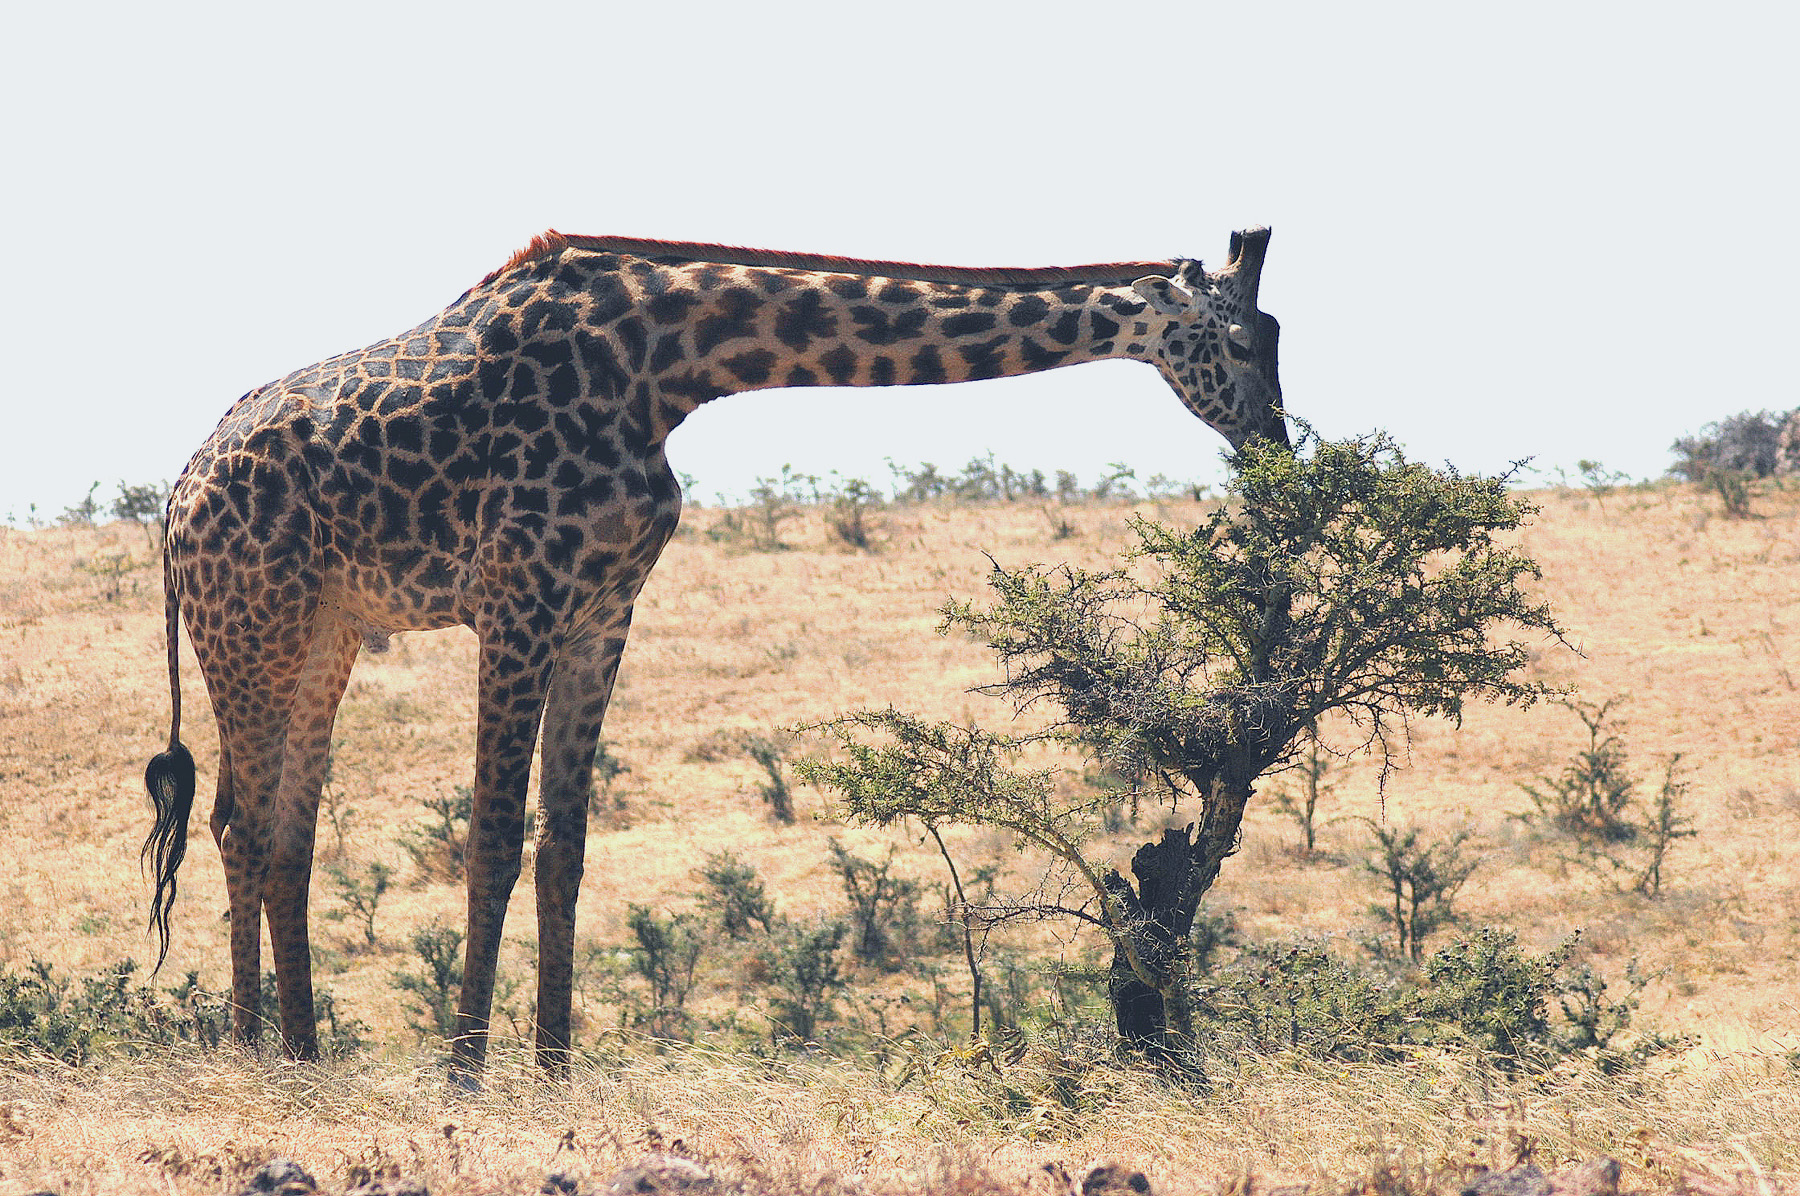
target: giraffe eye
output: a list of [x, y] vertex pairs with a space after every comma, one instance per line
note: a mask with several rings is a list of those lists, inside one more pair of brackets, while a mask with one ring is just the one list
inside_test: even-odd
[[1251, 331], [1239, 323], [1231, 323], [1227, 329], [1227, 335], [1230, 340], [1244, 346], [1249, 346], [1251, 339]]

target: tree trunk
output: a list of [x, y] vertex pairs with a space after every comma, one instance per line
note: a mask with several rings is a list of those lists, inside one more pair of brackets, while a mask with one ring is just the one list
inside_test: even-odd
[[1115, 950], [1108, 985], [1118, 1033], [1127, 1047], [1164, 1062], [1179, 1059], [1193, 1044], [1191, 931], [1201, 897], [1217, 878], [1224, 858], [1235, 850], [1239, 825], [1250, 793], [1248, 787], [1214, 781], [1199, 825], [1165, 830], [1160, 841], [1142, 845], [1130, 863], [1136, 886], [1113, 870], [1102, 879], [1126, 922], [1114, 929]]

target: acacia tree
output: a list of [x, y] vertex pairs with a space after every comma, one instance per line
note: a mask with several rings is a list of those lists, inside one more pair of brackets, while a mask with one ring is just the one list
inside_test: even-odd
[[[1073, 869], [1091, 898], [1076, 914], [1104, 928], [1115, 947], [1108, 992], [1124, 1043], [1167, 1060], [1192, 1044], [1190, 934], [1199, 902], [1237, 846], [1241, 821], [1259, 776], [1290, 761], [1302, 732], [1334, 713], [1359, 736], [1339, 750], [1373, 751], [1386, 770], [1414, 715], [1459, 719], [1468, 697], [1525, 705], [1550, 691], [1518, 676], [1530, 649], [1496, 631], [1564, 638], [1549, 608], [1526, 591], [1539, 572], [1533, 560], [1503, 539], [1536, 509], [1507, 490], [1507, 477], [1467, 476], [1410, 462], [1385, 433], [1327, 442], [1307, 430], [1297, 451], [1254, 440], [1233, 458], [1228, 500], [1192, 531], [1136, 519], [1137, 544], [1115, 570], [994, 566], [991, 606], [949, 602], [942, 629], [963, 628], [989, 643], [1006, 675], [981, 691], [1009, 699], [1017, 714], [1045, 702], [1056, 711], [1045, 730], [1011, 735], [930, 722], [892, 710], [855, 712], [823, 725], [840, 748], [833, 761], [807, 761], [801, 775], [839, 791], [851, 816], [880, 826], [913, 816], [932, 828], [957, 822], [1006, 829]], [[1194, 820], [1139, 848], [1130, 863], [1135, 885], [1093, 853], [1100, 803], [1058, 795], [1055, 768], [1021, 768], [1019, 758], [1056, 743], [1132, 778]]]

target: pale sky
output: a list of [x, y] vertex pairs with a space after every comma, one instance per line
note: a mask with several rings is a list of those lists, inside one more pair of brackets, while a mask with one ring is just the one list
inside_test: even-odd
[[[14, 4], [0, 29], [0, 161], [6, 162], [0, 516], [59, 512], [93, 481], [171, 479], [235, 397], [300, 365], [404, 330], [440, 309], [544, 227], [965, 265], [1051, 265], [1188, 255], [1221, 264], [1232, 228], [1273, 225], [1261, 303], [1283, 323], [1282, 371], [1288, 406], [1330, 436], [1386, 427], [1417, 457], [1489, 472], [1527, 455], [1549, 470], [1587, 457], [1637, 476], [1661, 474], [1672, 438], [1736, 410], [1800, 405], [1789, 357], [1800, 307], [1800, 204], [1795, 181], [1799, 11], [1791, 4], [987, 3], [392, 3]], [[1150, 367], [1111, 362], [958, 387], [767, 392], [722, 398], [674, 434], [668, 455], [704, 500], [792, 466], [888, 480], [884, 458], [955, 466], [989, 449], [1012, 465], [1095, 474], [1111, 460], [1171, 476], [1216, 478], [1222, 440], [1186, 413]]]

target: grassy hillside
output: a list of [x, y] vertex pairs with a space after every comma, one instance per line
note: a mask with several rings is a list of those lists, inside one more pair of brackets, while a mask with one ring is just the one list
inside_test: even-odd
[[[1614, 978], [1633, 957], [1653, 977], [1638, 1018], [1696, 1044], [1646, 1077], [1608, 1084], [1583, 1074], [1526, 1092], [1441, 1061], [1371, 1069], [1246, 1062], [1203, 1100], [1113, 1072], [1102, 1115], [1075, 1119], [1035, 1095], [1058, 1064], [1029, 1055], [1001, 1079], [938, 1054], [900, 1083], [874, 1063], [750, 1062], [738, 1056], [676, 1053], [583, 1073], [573, 1102], [502, 1075], [498, 1098], [446, 1113], [393, 977], [420, 964], [407, 942], [420, 927], [461, 923], [461, 892], [422, 870], [396, 840], [428, 824], [423, 799], [451, 794], [472, 773], [473, 642], [465, 631], [407, 635], [359, 663], [341, 713], [314, 891], [319, 980], [381, 1046], [375, 1061], [316, 1076], [220, 1056], [120, 1066], [95, 1080], [21, 1067], [0, 1093], [0, 1182], [78, 1184], [77, 1155], [113, 1176], [92, 1190], [205, 1191], [228, 1154], [288, 1149], [335, 1176], [372, 1150], [470, 1188], [544, 1169], [566, 1128], [597, 1169], [660, 1134], [703, 1144], [716, 1160], [759, 1160], [797, 1186], [829, 1171], [896, 1175], [920, 1165], [963, 1176], [973, 1159], [1008, 1186], [1041, 1162], [1116, 1154], [1150, 1170], [1159, 1191], [1210, 1190], [1235, 1173], [1356, 1183], [1401, 1166], [1415, 1185], [1469, 1161], [1505, 1163], [1510, 1133], [1534, 1139], [1545, 1156], [1611, 1153], [1641, 1166], [1635, 1186], [1673, 1186], [1685, 1167], [1724, 1185], [1800, 1176], [1800, 1012], [1800, 493], [1760, 494], [1754, 520], [1729, 520], [1692, 488], [1547, 492], [1523, 543], [1544, 567], [1543, 589], [1584, 654], [1545, 644], [1534, 674], [1614, 707], [1632, 766], [1652, 790], [1663, 757], [1682, 752], [1696, 836], [1673, 846], [1660, 899], [1632, 895], [1515, 816], [1533, 808], [1519, 784], [1556, 772], [1588, 739], [1571, 711], [1475, 708], [1463, 726], [1416, 724], [1409, 761], [1381, 787], [1371, 762], [1334, 767], [1316, 858], [1298, 858], [1295, 826], [1267, 801], [1293, 780], [1269, 781], [1206, 909], [1250, 941], [1312, 932], [1352, 943], [1376, 933], [1365, 816], [1444, 837], [1466, 829], [1479, 865], [1457, 902], [1465, 921], [1507, 926], [1538, 951], [1580, 929], [1582, 958]], [[778, 826], [756, 794], [764, 776], [743, 741], [857, 706], [890, 704], [936, 717], [999, 723], [1005, 710], [967, 689], [993, 676], [981, 644], [933, 631], [945, 596], [980, 596], [988, 559], [1104, 565], [1128, 542], [1127, 507], [944, 503], [884, 511], [870, 553], [836, 543], [816, 514], [786, 527], [786, 551], [752, 553], [724, 532], [729, 513], [692, 508], [643, 595], [606, 734], [626, 768], [597, 803], [580, 917], [593, 960], [627, 942], [626, 905], [689, 910], [705, 855], [730, 847], [758, 868], [780, 913], [797, 920], [844, 906], [828, 839], [919, 880], [929, 915], [942, 867], [930, 843], [840, 826], [821, 794], [796, 790], [797, 822]], [[88, 972], [151, 952], [136, 856], [148, 823], [140, 770], [167, 732], [160, 577], [142, 529], [117, 525], [0, 534], [0, 901], [0, 965]], [[193, 657], [185, 653], [186, 739], [201, 764], [202, 786], [165, 980], [193, 971], [217, 988], [228, 976], [222, 869], [204, 826], [217, 747]], [[912, 1024], [951, 1035], [967, 986], [948, 956], [936, 977], [858, 975], [837, 1020], [870, 1035]], [[376, 913], [377, 947], [353, 923], [319, 916], [342, 905], [324, 868], [362, 869], [374, 860], [398, 870]], [[515, 1009], [528, 1011], [534, 909], [528, 868], [514, 899], [502, 971], [519, 980]], [[1099, 946], [1043, 929], [1023, 932], [1009, 949], [1040, 962], [1091, 962]], [[962, 862], [1016, 878], [1029, 862], [996, 835], [952, 836]], [[594, 1044], [620, 1024], [620, 992], [595, 978], [582, 992], [579, 1034]], [[706, 976], [693, 1001], [716, 1024], [745, 1001], [732, 976]], [[1161, 824], [1159, 810], [1116, 834], [1118, 865]], [[1200, 508], [1175, 500], [1136, 508], [1165, 521], [1193, 522]], [[202, 1131], [190, 1117], [242, 1110]]]

